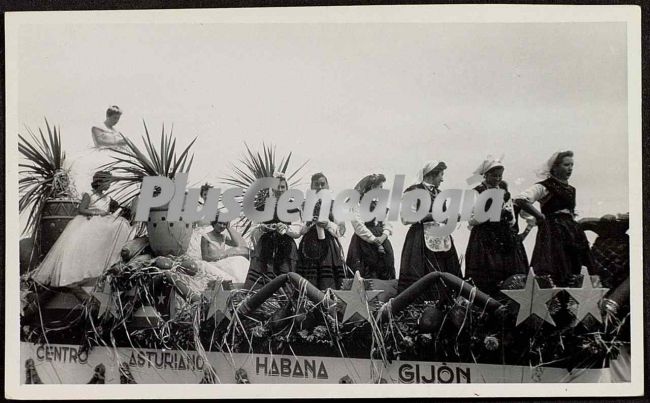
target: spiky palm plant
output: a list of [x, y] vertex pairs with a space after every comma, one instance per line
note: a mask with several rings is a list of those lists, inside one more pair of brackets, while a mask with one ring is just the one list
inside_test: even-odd
[[[245, 142], [246, 153], [239, 161], [239, 165], [230, 164], [233, 172], [228, 176], [220, 178], [223, 183], [229, 185], [245, 190], [249, 188], [257, 179], [267, 177], [272, 177], [275, 172], [283, 172], [289, 186], [296, 186], [301, 179], [296, 177], [299, 171], [306, 165], [308, 161], [306, 161], [299, 167], [292, 172], [288, 173], [289, 166], [291, 159], [292, 151], [278, 160], [275, 146], [262, 144], [262, 151], [252, 151]], [[243, 233], [248, 235], [252, 222], [245, 216], [238, 219], [237, 225], [243, 228]], [[257, 200], [262, 201], [266, 198], [266, 194], [262, 194]]]
[[126, 143], [124, 148], [114, 150], [113, 161], [103, 165], [100, 169], [112, 171], [112, 181], [117, 185], [108, 191], [112, 196], [123, 204], [128, 204], [139, 194], [141, 182], [145, 176], [162, 176], [173, 179], [178, 172], [189, 172], [193, 162], [193, 157], [188, 154], [196, 139], [195, 137], [190, 143], [178, 156], [176, 152], [176, 140], [173, 134], [173, 126], [170, 132], [166, 134], [163, 124], [160, 139], [160, 146], [158, 150], [152, 141], [145, 121], [143, 121], [145, 134], [142, 138], [144, 145], [144, 152], [129, 139], [123, 136]]
[[69, 169], [66, 165], [66, 156], [61, 144], [60, 129], [55, 126], [50, 126], [46, 118], [47, 138], [40, 127], [38, 137], [30, 128], [26, 128], [31, 140], [19, 134], [19, 141], [18, 148], [20, 153], [28, 162], [19, 164], [19, 193], [20, 197], [19, 204], [19, 210], [21, 214], [25, 211], [30, 210], [23, 234], [32, 232], [33, 237], [37, 232], [38, 225], [46, 200], [54, 198], [62, 198], [77, 197], [76, 191], [70, 179]]

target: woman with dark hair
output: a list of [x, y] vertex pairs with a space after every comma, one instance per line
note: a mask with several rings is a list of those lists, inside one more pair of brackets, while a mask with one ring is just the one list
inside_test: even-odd
[[[517, 215], [506, 182], [502, 180], [504, 167], [500, 160], [489, 157], [475, 171], [476, 175], [483, 178], [482, 182], [474, 188], [479, 194], [489, 189], [501, 189], [505, 191], [501, 213], [501, 219], [498, 223], [489, 221], [478, 223], [472, 215], [469, 221], [471, 232], [465, 256], [466, 261], [465, 277], [470, 278], [480, 290], [494, 296], [498, 290], [498, 283], [515, 274], [524, 274], [528, 272], [528, 261], [524, 247], [518, 234]], [[492, 200], [488, 200], [485, 210], [489, 209]]]
[[74, 158], [72, 165], [73, 178], [79, 190], [86, 191], [91, 191], [91, 189], [83, 188], [91, 182], [91, 176], [93, 172], [105, 169], [105, 165], [115, 161], [114, 156], [118, 156], [114, 150], [122, 150], [127, 146], [127, 142], [122, 134], [116, 127], [122, 115], [122, 110], [116, 105], [112, 105], [107, 108], [104, 121], [91, 127], [92, 146], [89, 146], [82, 155]]
[[249, 265], [249, 259], [250, 252], [247, 243], [239, 232], [228, 222], [219, 222], [218, 217], [211, 224], [212, 230], [202, 235], [201, 242], [201, 256], [202, 260], [209, 262], [214, 266], [232, 276], [237, 283], [244, 283]]
[[[334, 289], [341, 289], [342, 279], [347, 277], [342, 248], [338, 238], [345, 234], [345, 223], [335, 223], [331, 208], [327, 219], [319, 220], [321, 204], [320, 199], [316, 204], [313, 212], [304, 212], [305, 218], [301, 232], [302, 238], [299, 247], [299, 260], [296, 272], [322, 290], [329, 288]], [[311, 189], [317, 192], [329, 188], [328, 180], [323, 173], [316, 173], [311, 178]]]
[[[386, 220], [387, 210], [381, 221], [374, 217], [371, 221], [364, 222], [361, 217], [358, 208], [355, 211], [355, 218], [351, 221], [354, 231], [348, 250], [347, 259], [347, 264], [353, 272], [359, 271], [363, 278], [372, 278], [384, 280], [395, 279], [394, 254], [391, 242], [388, 237], [392, 235], [392, 227]], [[354, 188], [359, 192], [361, 200], [370, 190], [381, 188], [386, 180], [384, 174], [374, 174], [364, 177]], [[369, 205], [372, 211], [377, 204], [377, 200], [373, 200]]]
[[[538, 230], [536, 242], [531, 261], [531, 265], [537, 275], [550, 275], [556, 286], [567, 286], [571, 275], [580, 274], [582, 266], [592, 269], [592, 260], [586, 235], [575, 220], [576, 190], [568, 182], [573, 170], [574, 163], [572, 151], [555, 152], [538, 173], [546, 179], [534, 185], [515, 198], [515, 203], [522, 209], [535, 217], [538, 224]], [[540, 203], [540, 211], [532, 205], [536, 202]]]
[[80, 285], [88, 281], [92, 281], [101, 275], [104, 270], [120, 259], [121, 248], [128, 241], [130, 229], [127, 220], [117, 214], [119, 206], [109, 197], [105, 193], [109, 188], [112, 176], [109, 172], [99, 171], [94, 174], [91, 186], [93, 190], [90, 194], [84, 192], [78, 211], [78, 215], [68, 224], [63, 232], [39, 266], [30, 276], [35, 281], [44, 286], [58, 287]]
[[[202, 237], [213, 230], [212, 219], [205, 219], [207, 220], [195, 222], [193, 225], [194, 228], [189, 246], [186, 254], [191, 257], [198, 259], [202, 258]], [[206, 182], [205, 184], [201, 185], [200, 192], [199, 205], [204, 206], [209, 191], [214, 186]]]
[[[402, 252], [398, 288], [398, 292], [401, 292], [428, 273], [438, 271], [447, 272], [462, 278], [458, 256], [451, 235], [440, 237], [435, 234], [435, 227], [441, 225], [433, 219], [431, 211], [423, 219], [417, 222], [410, 222], [402, 220], [404, 224], [411, 224], [406, 236]], [[429, 161], [423, 168], [418, 171], [416, 183], [405, 190], [405, 193], [417, 189], [425, 190], [430, 197], [432, 205], [436, 197], [440, 192], [439, 187], [443, 180], [444, 172], [447, 167], [443, 161]], [[421, 298], [428, 299], [438, 299], [440, 290], [436, 289]]]
[[91, 131], [94, 145], [98, 148], [119, 148], [125, 146], [126, 142], [120, 132], [115, 127], [119, 121], [122, 115], [122, 111], [116, 104], [108, 108], [106, 112], [106, 118], [103, 123], [92, 127]]
[[[246, 278], [245, 287], [249, 289], [258, 287], [265, 284], [277, 276], [283, 274], [296, 271], [298, 259], [298, 252], [295, 240], [301, 237], [300, 231], [288, 222], [282, 222], [277, 215], [277, 202], [273, 219], [264, 223], [258, 224], [251, 235], [253, 245], [248, 273]], [[273, 176], [280, 179], [277, 189], [273, 189], [273, 195], [277, 200], [288, 188], [288, 183], [283, 172], [276, 172]], [[264, 209], [263, 205], [257, 207]]]

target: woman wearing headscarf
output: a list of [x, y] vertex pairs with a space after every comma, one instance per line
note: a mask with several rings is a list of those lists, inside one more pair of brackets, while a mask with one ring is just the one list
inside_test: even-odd
[[[430, 211], [423, 219], [417, 222], [407, 222], [402, 220], [404, 224], [411, 224], [406, 236], [402, 252], [398, 288], [398, 292], [401, 292], [428, 273], [438, 271], [447, 272], [462, 278], [458, 256], [451, 236], [438, 237], [434, 234], [433, 227], [441, 225], [434, 220]], [[418, 171], [416, 183], [405, 190], [405, 193], [417, 189], [423, 189], [430, 195], [432, 206], [436, 197], [440, 192], [439, 187], [443, 180], [444, 171], [447, 167], [443, 161], [429, 161]], [[427, 299], [438, 299], [440, 290], [436, 289], [428, 295], [421, 297]]]
[[[363, 278], [372, 278], [386, 280], [395, 279], [394, 254], [389, 238], [392, 234], [392, 226], [385, 220], [387, 213], [383, 214], [384, 219], [380, 220], [374, 218], [370, 221], [364, 222], [361, 218], [358, 205], [354, 212], [354, 218], [351, 222], [354, 232], [348, 249], [347, 264], [353, 272], [359, 271]], [[374, 189], [381, 188], [386, 179], [383, 174], [371, 174], [363, 178], [355, 187], [362, 199], [366, 193]], [[373, 200], [369, 206], [373, 211], [377, 204], [377, 200]]]
[[[471, 279], [480, 290], [494, 296], [498, 290], [498, 283], [515, 274], [525, 274], [528, 270], [528, 261], [524, 247], [518, 234], [517, 215], [506, 182], [502, 180], [504, 167], [500, 159], [488, 156], [474, 172], [476, 178], [482, 179], [481, 183], [474, 188], [479, 194], [489, 189], [501, 189], [505, 191], [501, 213], [501, 220], [497, 222], [488, 221], [480, 223], [475, 220], [473, 214], [469, 221], [471, 232], [465, 256], [466, 262], [465, 276]], [[485, 210], [490, 209], [491, 199], [486, 203]]]
[[[348, 277], [345, 266], [342, 247], [338, 239], [345, 234], [345, 224], [335, 222], [331, 209], [328, 218], [323, 220], [319, 219], [321, 204], [320, 199], [316, 204], [313, 212], [306, 212], [301, 231], [302, 237], [298, 250], [300, 255], [296, 272], [322, 290], [329, 288], [334, 289], [340, 289], [344, 278]], [[312, 175], [310, 188], [317, 192], [329, 188], [328, 178], [321, 172]]]
[[[584, 232], [575, 220], [576, 189], [567, 183], [572, 173], [574, 164], [572, 151], [555, 152], [538, 173], [538, 175], [545, 178], [522, 193], [515, 198], [515, 203], [536, 218], [538, 225], [538, 230], [536, 242], [531, 261], [531, 265], [537, 275], [550, 275], [556, 286], [566, 286], [571, 275], [580, 274], [582, 266], [592, 269], [592, 259], [589, 248], [589, 244]], [[540, 205], [540, 211], [532, 205], [537, 201]]]
[[[273, 219], [256, 226], [251, 235], [253, 242], [250, 264], [245, 283], [245, 287], [249, 289], [258, 287], [265, 284], [277, 276], [283, 274], [296, 271], [298, 258], [297, 246], [295, 240], [301, 237], [300, 229], [293, 226], [288, 222], [283, 222], [278, 218], [276, 202]], [[272, 190], [273, 195], [277, 200], [288, 188], [288, 183], [283, 172], [277, 172], [272, 175], [280, 179], [278, 187]], [[263, 209], [263, 205], [257, 207]]]

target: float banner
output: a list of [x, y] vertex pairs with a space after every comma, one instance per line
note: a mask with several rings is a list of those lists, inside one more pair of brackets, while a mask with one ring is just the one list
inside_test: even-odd
[[194, 351], [96, 347], [88, 352], [76, 345], [41, 345], [22, 342], [21, 347], [21, 384], [75, 384], [98, 383], [114, 384], [127, 383], [155, 384], [244, 383], [258, 384], [295, 383], [307, 384], [324, 383], [387, 383], [404, 384], [427, 383], [455, 384], [476, 383], [558, 383], [583, 382], [592, 383], [613, 382], [609, 368], [567, 370], [562, 368], [463, 363], [428, 362], [420, 361], [394, 361], [385, 367], [380, 360], [303, 356], [295, 356], [209, 352], [202, 354]]

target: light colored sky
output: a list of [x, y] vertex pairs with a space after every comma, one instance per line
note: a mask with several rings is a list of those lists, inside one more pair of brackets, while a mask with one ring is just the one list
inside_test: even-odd
[[[275, 144], [280, 155], [293, 150], [295, 163], [309, 160], [304, 177], [320, 170], [326, 174], [334, 191], [350, 188], [367, 173], [382, 172], [389, 178], [388, 188], [395, 174], [406, 174], [409, 180], [428, 158], [443, 160], [449, 165], [442, 188], [464, 188], [466, 179], [487, 154], [505, 154], [506, 177], [514, 194], [538, 180], [533, 172], [557, 149], [573, 149], [576, 164], [571, 183], [578, 189], [578, 209], [583, 217], [628, 211], [628, 166], [626, 32], [624, 23], [480, 24], [128, 24], [22, 25], [19, 38], [19, 123], [35, 128], [43, 125], [43, 116], [62, 128], [64, 146], [73, 160], [91, 147], [90, 127], [103, 121], [106, 107], [117, 103], [125, 112], [118, 126], [122, 132], [140, 143], [143, 118], [157, 136], [162, 124], [172, 125], [181, 145], [198, 136], [190, 180], [218, 182], [217, 178], [229, 173], [229, 164], [242, 156], [245, 142], [258, 149], [263, 141]], [[465, 224], [454, 233], [459, 254], [464, 254], [468, 233]], [[407, 228], [397, 223], [393, 242], [398, 258]], [[525, 245], [532, 252], [534, 232]]]

